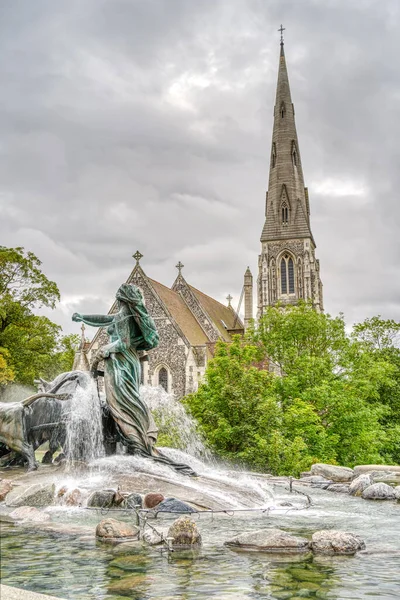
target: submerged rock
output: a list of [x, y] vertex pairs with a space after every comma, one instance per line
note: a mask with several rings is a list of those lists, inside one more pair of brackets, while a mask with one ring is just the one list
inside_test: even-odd
[[100, 491], [96, 491], [92, 493], [87, 502], [87, 506], [93, 508], [110, 508], [114, 505], [114, 501], [115, 491], [113, 490], [102, 490]]
[[139, 529], [133, 525], [111, 518], [107, 518], [99, 523], [96, 528], [96, 537], [102, 541], [128, 539], [126, 538], [134, 539], [139, 537]]
[[22, 506], [17, 508], [9, 514], [9, 517], [17, 521], [41, 522], [46, 522], [50, 521], [50, 515], [41, 511], [35, 507], [29, 506]]
[[146, 528], [143, 534], [142, 538], [147, 544], [152, 545], [158, 545], [164, 542], [168, 536], [168, 528], [163, 528], [157, 527], [157, 530]]
[[395, 499], [395, 495], [394, 488], [384, 483], [374, 483], [366, 488], [362, 493], [362, 499], [379, 500], [391, 500]]
[[304, 552], [310, 550], [310, 543], [307, 539], [289, 534], [279, 529], [271, 528], [242, 533], [228, 541], [225, 542], [225, 545], [239, 549], [281, 553]]
[[182, 501], [171, 497], [172, 498], [167, 498], [158, 504], [155, 508], [156, 512], [167, 512], [186, 513], [190, 513], [199, 512], [194, 508]]
[[361, 474], [352, 481], [349, 487], [349, 491], [350, 495], [355, 496], [361, 496], [362, 492], [373, 483], [369, 474]]
[[7, 495], [11, 490], [13, 486], [11, 481], [7, 479], [1, 479], [0, 482], [0, 502], [5, 500], [5, 499]]
[[311, 471], [312, 475], [320, 475], [335, 482], [349, 482], [353, 477], [354, 473], [353, 469], [345, 467], [327, 464], [320, 463], [312, 464]]
[[173, 546], [183, 546], [188, 547], [201, 545], [202, 541], [201, 536], [196, 524], [188, 517], [182, 516], [173, 523], [169, 529], [167, 537], [173, 538], [172, 543]]
[[6, 498], [6, 505], [12, 507], [28, 506], [41, 507], [47, 506], [53, 504], [55, 492], [55, 484], [34, 484], [22, 489], [20, 487], [16, 488], [9, 492]]
[[359, 536], [351, 533], [337, 530], [322, 530], [314, 533], [312, 537], [311, 546], [314, 553], [330, 555], [338, 554], [345, 555], [354, 555], [357, 551], [365, 549], [365, 543]]
[[162, 502], [165, 498], [161, 493], [148, 493], [144, 498], [144, 507], [150, 509], [154, 508], [156, 506]]

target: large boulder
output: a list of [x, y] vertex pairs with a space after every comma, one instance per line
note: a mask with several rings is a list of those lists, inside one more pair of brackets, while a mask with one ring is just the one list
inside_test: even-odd
[[153, 508], [162, 502], [165, 498], [161, 493], [154, 493], [152, 492], [145, 495], [144, 500], [144, 507], [148, 509], [152, 509]]
[[350, 484], [349, 489], [349, 494], [353, 496], [361, 496], [364, 490], [372, 484], [371, 478], [369, 474], [365, 473], [360, 475], [353, 480]]
[[394, 500], [396, 497], [395, 493], [394, 488], [384, 483], [374, 483], [365, 489], [362, 493], [362, 498], [372, 500]]
[[335, 482], [348, 482], [352, 480], [354, 473], [352, 469], [345, 467], [328, 464], [317, 463], [312, 465], [311, 470], [311, 475], [319, 475]]
[[155, 512], [187, 513], [191, 513], [198, 512], [197, 510], [184, 502], [175, 498], [171, 497], [172, 498], [167, 498], [158, 504], [155, 508]]
[[365, 549], [365, 543], [359, 536], [351, 533], [337, 530], [324, 530], [315, 532], [312, 537], [311, 546], [314, 553], [318, 554], [335, 555], [333, 554], [348, 555], [352, 555], [360, 550]]
[[139, 535], [139, 528], [125, 522], [119, 521], [112, 518], [107, 518], [99, 523], [96, 528], [96, 536], [99, 540], [106, 541], [120, 541], [130, 539], [137, 539]]
[[196, 524], [188, 517], [183, 516], [174, 521], [174, 522], [169, 529], [167, 537], [172, 538], [172, 546], [189, 547], [198, 546], [201, 544], [202, 540], [201, 536]]
[[400, 486], [396, 486], [394, 489], [395, 498], [399, 501], [400, 501]]
[[243, 533], [236, 536], [230, 540], [225, 542], [225, 545], [234, 548], [244, 550], [251, 550], [275, 553], [292, 553], [305, 552], [310, 549], [310, 541], [304, 538], [291, 535], [279, 529], [272, 528], [270, 529], [264, 529]]
[[400, 473], [400, 466], [392, 465], [358, 465], [354, 467], [354, 471], [355, 477], [365, 473], [376, 472], [376, 471], [396, 473]]
[[9, 492], [6, 498], [6, 505], [12, 507], [28, 506], [43, 507], [53, 504], [55, 493], [55, 484], [33, 484], [25, 488], [18, 487]]
[[8, 515], [11, 518], [16, 521], [41, 523], [50, 521], [50, 515], [34, 507], [28, 506], [22, 506], [17, 508]]
[[96, 491], [91, 494], [87, 502], [87, 506], [91, 508], [110, 508], [114, 506], [114, 502], [115, 490], [102, 490], [100, 491]]
[[7, 495], [11, 490], [13, 486], [11, 481], [7, 479], [1, 479], [0, 482], [0, 502], [5, 500], [5, 498]]

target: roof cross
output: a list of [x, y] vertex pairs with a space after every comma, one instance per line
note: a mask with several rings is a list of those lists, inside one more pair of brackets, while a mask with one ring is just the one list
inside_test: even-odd
[[136, 258], [136, 264], [139, 265], [140, 259], [144, 256], [140, 253], [141, 252], [137, 250], [132, 256], [135, 260]]
[[177, 270], [178, 268], [179, 274], [180, 275], [181, 275], [181, 271], [184, 266], [181, 262], [180, 260], [176, 266]]
[[232, 306], [231, 305], [231, 302], [233, 298], [229, 293], [226, 299], [228, 300], [228, 307]]
[[283, 46], [284, 41], [283, 36], [283, 32], [285, 29], [284, 27], [283, 29], [282, 23], [280, 27], [278, 30], [281, 34], [281, 37], [280, 42]]

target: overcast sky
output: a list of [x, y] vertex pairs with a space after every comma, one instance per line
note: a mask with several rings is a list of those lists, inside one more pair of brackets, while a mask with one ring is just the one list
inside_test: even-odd
[[256, 276], [268, 176], [274, 99], [278, 65], [280, 22], [285, 26], [285, 48], [305, 179], [310, 195], [312, 227], [320, 260], [326, 310], [334, 315], [342, 310], [350, 323], [376, 314], [400, 320], [400, 58], [400, 0], [11, 0], [0, 0], [0, 245], [21, 245], [39, 255], [45, 273], [59, 284], [63, 302], [49, 315], [69, 332], [80, 328], [69, 321], [72, 312], [107, 312], [118, 284], [126, 280], [135, 262], [131, 256], [138, 248], [144, 255], [141, 265], [149, 276], [170, 286], [175, 278], [178, 259], [185, 263], [184, 275], [191, 284], [222, 301], [230, 292], [237, 303], [247, 264]]

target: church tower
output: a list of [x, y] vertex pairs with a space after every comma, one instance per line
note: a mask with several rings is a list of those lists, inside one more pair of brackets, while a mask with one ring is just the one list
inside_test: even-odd
[[279, 66], [275, 105], [268, 190], [266, 195], [265, 222], [261, 236], [261, 253], [259, 257], [258, 296], [258, 318], [262, 314], [265, 307], [279, 302], [283, 304], [296, 304], [300, 299], [311, 300], [316, 310], [323, 311], [322, 285], [319, 262], [314, 255], [316, 246], [311, 230], [308, 190], [304, 185], [303, 173], [298, 140], [295, 123], [295, 112], [291, 97], [281, 26], [281, 36]]

